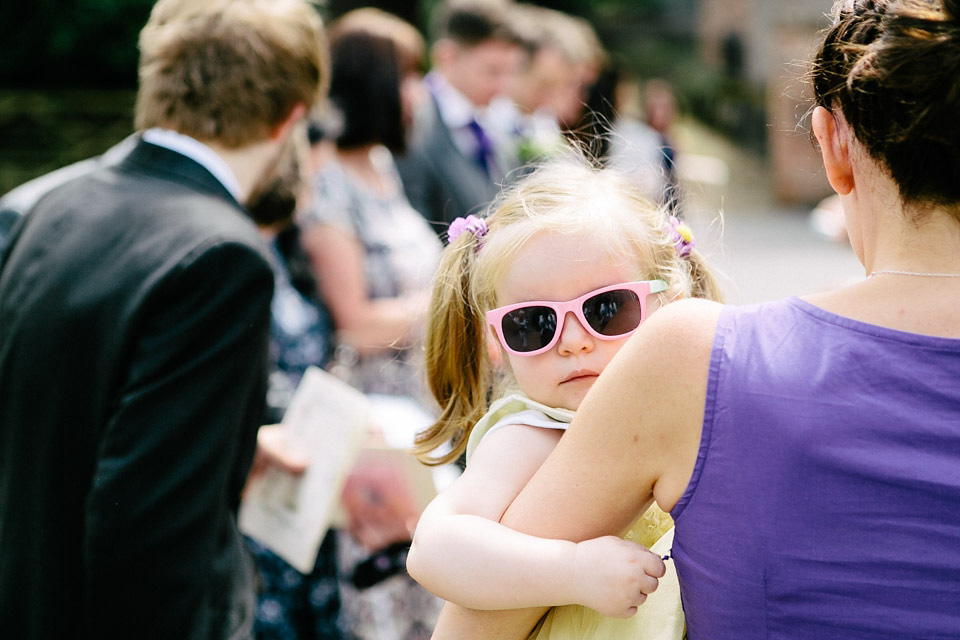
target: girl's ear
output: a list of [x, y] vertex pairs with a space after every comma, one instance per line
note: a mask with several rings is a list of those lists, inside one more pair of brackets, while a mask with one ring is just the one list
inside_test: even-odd
[[499, 341], [495, 331], [492, 327], [488, 325], [485, 340], [485, 346], [488, 357], [492, 365], [494, 370], [500, 369], [503, 363], [503, 356]]
[[813, 131], [818, 141], [827, 178], [832, 188], [841, 196], [849, 194], [855, 186], [853, 170], [850, 160], [850, 149], [847, 136], [849, 131], [845, 123], [841, 123], [831, 111], [821, 106], [816, 106], [812, 114], [812, 123]]

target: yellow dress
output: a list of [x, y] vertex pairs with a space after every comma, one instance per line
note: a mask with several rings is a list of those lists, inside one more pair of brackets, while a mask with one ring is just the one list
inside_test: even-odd
[[[656, 591], [647, 598], [633, 617], [625, 619], [606, 617], [594, 610], [581, 605], [568, 605], [551, 609], [531, 635], [529, 640], [571, 640], [589, 638], [608, 640], [679, 640], [685, 637], [685, 626], [676, 571], [673, 560], [666, 560], [667, 570]], [[635, 541], [650, 548], [653, 553], [661, 556], [668, 555], [672, 546], [674, 529], [671, 517], [654, 505], [634, 524], [624, 537]]]
[[[607, 617], [592, 609], [581, 605], [567, 605], [551, 609], [527, 640], [575, 640], [593, 638], [600, 640], [680, 640], [685, 637], [685, 625], [681, 602], [679, 585], [674, 562], [666, 560], [666, 573], [660, 580], [657, 590], [646, 599], [635, 615], [627, 619]], [[491, 430], [503, 424], [518, 423], [534, 426], [551, 427], [550, 423], [568, 423], [573, 415], [572, 411], [547, 407], [520, 395], [512, 395], [495, 402], [488, 413], [473, 429], [467, 449], [468, 460], [481, 439]], [[662, 556], [670, 554], [674, 532], [672, 518], [654, 504], [639, 518], [623, 536], [651, 549], [653, 553]]]

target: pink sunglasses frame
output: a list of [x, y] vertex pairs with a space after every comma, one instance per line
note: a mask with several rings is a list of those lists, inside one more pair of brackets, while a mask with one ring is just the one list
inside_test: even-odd
[[[509, 353], [516, 356], [534, 356], [548, 351], [558, 342], [568, 313], [572, 312], [585, 330], [597, 339], [604, 340], [616, 340], [632, 334], [647, 317], [646, 306], [647, 296], [667, 290], [667, 282], [659, 280], [654, 280], [630, 282], [611, 285], [588, 292], [575, 299], [566, 301], [528, 301], [500, 307], [486, 312], [485, 319], [493, 329], [502, 347]], [[641, 318], [636, 328], [625, 333], [611, 336], [598, 333], [588, 323], [583, 313], [583, 303], [594, 296], [614, 290], [630, 290], [638, 296], [641, 312]], [[551, 340], [546, 346], [533, 351], [517, 351], [508, 346], [503, 334], [502, 321], [505, 315], [518, 309], [537, 306], [548, 307], [557, 315], [557, 327]]]

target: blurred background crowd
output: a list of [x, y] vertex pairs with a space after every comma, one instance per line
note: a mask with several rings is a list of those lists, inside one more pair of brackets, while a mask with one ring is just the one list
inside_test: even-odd
[[[547, 0], [537, 3], [587, 21], [593, 27], [608, 56], [634, 84], [620, 105], [623, 113], [637, 106], [637, 85], [656, 77], [667, 79], [673, 87], [681, 115], [702, 122], [769, 161], [778, 197], [791, 202], [813, 203], [828, 192], [805, 133], [795, 131], [797, 116], [807, 108], [798, 79], [817, 30], [823, 27], [829, 2], [803, 2], [744, 0]], [[152, 6], [151, 0], [100, 0], [93, 2], [40, 0], [30, 3], [5, 3], [0, 9], [0, 24], [5, 25], [0, 73], [0, 136], [5, 152], [0, 160], [0, 193], [57, 167], [101, 152], [128, 133], [136, 79], [136, 37]], [[328, 21], [354, 8], [372, 4], [404, 19], [428, 38], [430, 14], [437, 0], [382, 0], [375, 2], [324, 0], [317, 7]]]

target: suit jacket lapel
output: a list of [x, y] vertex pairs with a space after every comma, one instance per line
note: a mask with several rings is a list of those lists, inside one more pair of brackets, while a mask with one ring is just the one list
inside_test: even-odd
[[438, 173], [439, 177], [447, 183], [447, 187], [460, 202], [460, 208], [466, 211], [474, 208], [477, 203], [485, 203], [496, 193], [496, 186], [492, 180], [482, 172], [473, 160], [464, 155], [455, 142], [450, 131], [443, 122], [438, 106], [431, 95], [432, 119], [424, 144], [428, 154], [441, 169]]
[[136, 171], [145, 171], [152, 174], [167, 175], [171, 180], [190, 185], [199, 190], [223, 199], [242, 209], [243, 208], [221, 182], [206, 168], [194, 160], [182, 154], [163, 147], [146, 142], [141, 139], [120, 163], [122, 167]]

